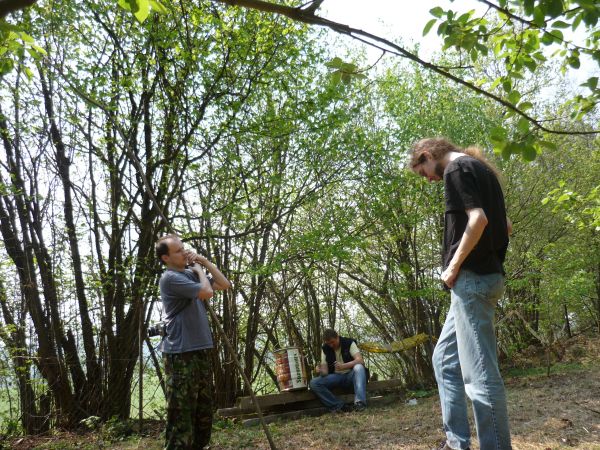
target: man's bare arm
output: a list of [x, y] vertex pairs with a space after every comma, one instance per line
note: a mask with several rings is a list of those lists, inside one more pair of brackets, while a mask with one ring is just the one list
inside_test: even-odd
[[207, 278], [204, 270], [203, 266], [198, 263], [194, 263], [190, 268], [195, 272], [198, 277], [201, 284], [201, 287], [198, 293], [198, 298], [202, 300], [206, 300], [210, 299], [213, 295], [213, 288]]
[[460, 271], [461, 265], [479, 241], [484, 230], [488, 223], [488, 220], [482, 208], [475, 208], [466, 210], [468, 221], [464, 232], [458, 247], [453, 257], [448, 266], [443, 272], [441, 277], [443, 282], [450, 288], [452, 288]]
[[186, 253], [187, 260], [194, 263], [198, 263], [206, 268], [213, 278], [213, 282], [212, 287], [213, 290], [226, 290], [231, 288], [231, 283], [222, 273], [216, 266], [205, 257], [194, 252], [189, 249]]

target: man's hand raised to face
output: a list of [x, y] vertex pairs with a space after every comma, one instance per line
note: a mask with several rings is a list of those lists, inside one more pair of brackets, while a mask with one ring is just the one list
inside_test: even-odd
[[208, 261], [206, 257], [203, 256], [198, 254], [192, 250], [186, 250], [185, 253], [186, 258], [188, 262], [188, 264], [192, 264], [197, 263], [202, 265], [205, 266], [207, 261]]

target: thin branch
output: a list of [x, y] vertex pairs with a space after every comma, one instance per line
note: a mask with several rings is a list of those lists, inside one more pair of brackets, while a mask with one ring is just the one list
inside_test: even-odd
[[507, 9], [494, 4], [492, 2], [485, 0], [476, 0], [504, 14], [508, 17], [530, 27], [538, 29], [547, 33], [557, 40], [559, 40], [565, 44], [573, 46], [574, 49], [590, 52], [595, 50], [579, 46], [569, 41], [565, 40], [559, 36], [554, 34], [550, 31], [543, 27], [539, 26], [533, 22], [516, 15]]

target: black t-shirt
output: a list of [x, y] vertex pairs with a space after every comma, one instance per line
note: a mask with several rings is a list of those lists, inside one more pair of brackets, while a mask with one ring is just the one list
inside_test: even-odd
[[499, 273], [504, 273], [503, 265], [509, 241], [508, 237], [506, 213], [504, 199], [501, 187], [496, 176], [485, 164], [474, 158], [464, 155], [450, 162], [444, 172], [445, 200], [446, 205], [443, 250], [443, 267], [446, 269], [458, 247], [468, 222], [467, 209], [482, 208], [486, 215], [488, 222], [479, 241], [463, 263], [461, 267], [480, 274]]

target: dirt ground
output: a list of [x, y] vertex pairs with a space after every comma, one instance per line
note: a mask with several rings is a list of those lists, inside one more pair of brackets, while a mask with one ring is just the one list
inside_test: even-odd
[[[543, 368], [514, 368], [507, 370], [505, 377], [509, 406], [509, 414], [514, 450], [544, 450], [567, 449], [600, 450], [600, 338], [577, 337], [565, 346], [561, 362], [554, 365], [549, 377]], [[385, 449], [420, 450], [434, 448], [443, 438], [441, 427], [439, 399], [436, 394], [426, 398], [419, 398], [416, 405], [410, 405], [404, 401], [369, 409], [360, 413], [345, 413], [271, 424], [270, 428], [278, 449]], [[98, 434], [78, 435], [74, 434], [14, 440], [8, 448], [21, 449], [130, 449], [161, 450], [160, 427], [155, 428], [149, 437], [133, 437], [122, 441], [106, 439]], [[217, 422], [210, 449], [269, 449], [268, 444], [260, 427], [244, 428], [239, 425]], [[532, 354], [518, 362], [520, 366], [526, 360], [537, 362], [533, 349]], [[471, 449], [479, 449], [475, 438]]]

